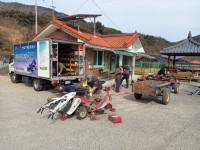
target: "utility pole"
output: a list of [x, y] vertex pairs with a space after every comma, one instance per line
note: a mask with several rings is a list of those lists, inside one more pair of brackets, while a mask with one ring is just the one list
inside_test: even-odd
[[49, 7], [52, 7], [53, 13], [53, 17], [54, 15], [54, 8], [56, 8], [53, 4], [53, 0], [52, 1], [52, 6]]
[[37, 30], [38, 32], [37, 27], [37, 0], [35, 0], [35, 26], [36, 24], [35, 29], [36, 34], [37, 34]]

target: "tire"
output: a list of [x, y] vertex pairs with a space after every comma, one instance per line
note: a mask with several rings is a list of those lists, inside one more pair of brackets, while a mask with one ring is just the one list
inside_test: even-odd
[[179, 85], [175, 85], [174, 88], [174, 93], [177, 94], [179, 93]]
[[87, 117], [88, 115], [88, 111], [86, 107], [84, 106], [80, 106], [82, 107], [78, 108], [76, 115], [77, 115], [77, 119], [81, 120]]
[[33, 81], [33, 86], [35, 91], [41, 91], [43, 89], [43, 85], [41, 83], [40, 79], [35, 78]]
[[12, 73], [11, 76], [11, 82], [13, 83], [17, 83], [17, 81], [16, 74]]
[[135, 93], [134, 94], [135, 98], [137, 99], [141, 99], [142, 95], [143, 94]]
[[166, 105], [169, 103], [170, 97], [170, 90], [169, 89], [165, 89], [163, 92], [162, 97], [162, 102], [165, 106]]

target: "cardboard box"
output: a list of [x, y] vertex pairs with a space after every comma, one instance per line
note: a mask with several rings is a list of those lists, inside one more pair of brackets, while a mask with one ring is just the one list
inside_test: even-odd
[[83, 51], [74, 51], [74, 55], [83, 55]]
[[71, 48], [75, 50], [79, 50], [77, 49], [83, 50], [83, 47], [85, 46], [81, 45], [80, 44], [80, 48], [79, 45], [72, 45]]

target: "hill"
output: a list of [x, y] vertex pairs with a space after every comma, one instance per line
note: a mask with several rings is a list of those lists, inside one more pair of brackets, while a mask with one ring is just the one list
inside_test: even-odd
[[198, 36], [194, 36], [193, 39], [199, 43], [200, 43], [200, 35], [196, 35]]
[[[12, 53], [12, 47], [14, 43], [18, 43], [21, 42], [26, 41], [35, 34], [35, 7], [30, 5], [26, 5], [18, 3], [6, 3], [0, 2], [0, 22], [1, 20], [0, 29], [0, 54], [5, 54]], [[39, 5], [38, 10], [38, 31], [52, 19], [52, 10], [48, 8], [40, 7]], [[99, 22], [97, 22], [96, 25], [96, 32], [102, 34], [118, 34], [122, 32], [120, 31], [115, 29], [109, 28], [106, 27]], [[89, 22], [85, 22], [83, 19], [81, 22], [81, 27], [87, 30], [93, 31], [93, 24]], [[61, 18], [68, 15], [55, 11], [54, 13], [57, 18]]]
[[[21, 4], [19, 3], [6, 3], [0, 2], [0, 22], [1, 20], [0, 29], [0, 54], [3, 54], [1, 53], [7, 54], [12, 53], [12, 48], [14, 43], [18, 43], [21, 42], [26, 41], [35, 34], [35, 6]], [[168, 41], [163, 38], [150, 35], [141, 34], [139, 33], [146, 53], [152, 55], [157, 55], [161, 54], [159, 53], [161, 49], [167, 47], [177, 44], [178, 43], [173, 43]], [[42, 7], [38, 6], [38, 31], [52, 19], [52, 9]], [[96, 32], [102, 34], [106, 35], [107, 34], [118, 34], [122, 33], [121, 31], [111, 28], [105, 27], [101, 22], [97, 22], [96, 25]], [[93, 31], [93, 23], [82, 20], [81, 23], [81, 27], [87, 30]], [[69, 15], [55, 11], [54, 13], [57, 18], [61, 18]], [[200, 42], [200, 35], [194, 37], [194, 40]]]
[[[9, 10], [16, 10], [28, 13], [31, 12], [34, 14], [35, 12], [35, 6], [31, 5], [27, 5], [19, 3], [14, 2], [8, 3], [0, 2], [0, 11]], [[38, 14], [39, 16], [52, 17], [52, 9], [38, 6], [37, 9], [38, 10]], [[67, 14], [57, 12], [56, 10], [54, 13], [56, 17], [60, 18], [68, 15], [65, 15]]]

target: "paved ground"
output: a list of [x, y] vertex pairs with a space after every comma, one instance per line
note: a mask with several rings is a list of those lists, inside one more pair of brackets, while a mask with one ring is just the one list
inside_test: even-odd
[[[14, 84], [11, 83], [8, 77], [4, 76], [0, 76], [0, 150], [20, 149], [45, 149], [65, 149], [69, 150], [90, 149], [104, 150], [119, 149], [131, 150], [144, 149], [172, 150], [177, 149], [198, 150], [200, 146], [200, 95], [191, 96], [189, 92], [194, 92], [200, 85], [199, 83], [183, 83], [180, 88], [180, 92], [178, 95], [171, 93], [171, 102], [166, 106], [161, 104], [161, 97], [152, 97], [144, 96], [142, 100], [136, 101], [133, 95], [121, 95], [113, 96], [113, 100], [112, 103], [116, 109], [116, 114], [122, 117], [124, 123], [114, 124], [108, 120], [108, 115], [113, 112], [107, 111], [108, 114], [98, 115], [99, 120], [91, 121], [89, 117], [83, 120], [77, 120], [75, 116], [73, 116], [64, 121], [57, 119], [53, 121], [47, 119], [48, 110], [42, 115], [36, 113], [40, 106], [46, 102], [47, 97], [51, 96], [51, 91], [35, 92], [31, 86], [27, 86], [22, 83]], [[126, 92], [131, 90], [122, 89], [122, 91]]]

